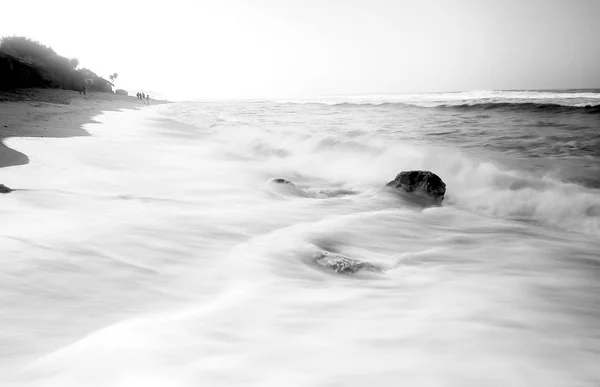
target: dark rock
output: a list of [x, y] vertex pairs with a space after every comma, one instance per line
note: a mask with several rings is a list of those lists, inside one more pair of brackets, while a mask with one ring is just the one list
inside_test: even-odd
[[315, 262], [329, 270], [339, 273], [351, 274], [363, 270], [378, 272], [383, 271], [378, 267], [370, 263], [352, 258], [339, 254], [324, 251], [317, 254], [315, 258]]
[[0, 184], [0, 193], [9, 193], [13, 191], [13, 190], [2, 184]]
[[286, 197], [293, 197], [312, 198], [313, 196], [304, 191], [293, 183], [285, 179], [281, 178], [276, 178], [269, 180], [266, 184], [266, 188], [273, 193]]
[[446, 187], [445, 183], [435, 174], [429, 171], [403, 171], [397, 175], [395, 179], [386, 185], [389, 187], [401, 189], [407, 192], [413, 192], [425, 195], [433, 199], [438, 203], [441, 203], [444, 198]]

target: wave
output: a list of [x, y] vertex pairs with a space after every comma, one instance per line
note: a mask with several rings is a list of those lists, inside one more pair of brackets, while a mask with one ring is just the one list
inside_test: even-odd
[[600, 92], [596, 91], [584, 90], [580, 91], [486, 91], [449, 93], [411, 94], [391, 95], [339, 96], [298, 100], [276, 101], [280, 103], [327, 105], [341, 107], [346, 106], [350, 107], [361, 106], [401, 107], [414, 106], [432, 108], [478, 108], [483, 109], [506, 108], [522, 109], [540, 111], [553, 111], [562, 112], [562, 107], [575, 108], [571, 111], [591, 113], [598, 113], [600, 109]]
[[[286, 178], [316, 198], [335, 196], [326, 193], [339, 189], [342, 195], [359, 197], [384, 185], [402, 170], [421, 169], [433, 171], [445, 181], [448, 188], [446, 204], [481, 215], [503, 219], [533, 222], [590, 235], [600, 235], [600, 196], [595, 188], [576, 184], [570, 180], [562, 178], [554, 167], [535, 172], [498, 164], [485, 156], [468, 153], [446, 146], [436, 146], [410, 134], [374, 131], [368, 126], [360, 126], [335, 128], [312, 125], [308, 118], [302, 125], [280, 125], [277, 121], [269, 125], [261, 121], [249, 126], [224, 125], [207, 136], [203, 141], [211, 151], [207, 155], [229, 163], [241, 163], [239, 167], [247, 171], [248, 180], [255, 180], [256, 187], [273, 177]], [[500, 104], [480, 104], [437, 107], [441, 109], [553, 109], [557, 111], [577, 111], [584, 108], [535, 103], [521, 104], [504, 103]], [[554, 138], [549, 145], [561, 148], [551, 153], [566, 152], [563, 148], [577, 146], [571, 139]], [[353, 109], [349, 117], [363, 117]], [[309, 118], [312, 111], [310, 107], [304, 114]], [[318, 114], [323, 113], [323, 105], [319, 105]], [[387, 107], [395, 107], [397, 103], [387, 103]], [[355, 106], [346, 101], [346, 106]]]
[[553, 103], [513, 102], [486, 102], [482, 103], [460, 104], [457, 105], [443, 104], [434, 107], [443, 108], [474, 110], [486, 110], [497, 109], [517, 111], [530, 111], [539, 112], [562, 113], [577, 113], [600, 114], [600, 104], [596, 105], [588, 105], [578, 106]]
[[317, 181], [325, 185], [313, 189], [325, 189], [334, 182], [340, 183], [345, 189], [351, 189], [357, 192], [367, 192], [382, 186], [402, 170], [419, 169], [432, 170], [446, 182], [448, 189], [445, 204], [482, 215], [502, 219], [532, 222], [590, 235], [600, 235], [600, 191], [551, 177], [551, 173], [535, 175], [522, 171], [506, 169], [493, 162], [475, 158], [460, 151], [421, 144], [413, 144], [402, 141], [381, 140], [374, 137], [362, 137], [362, 147], [357, 147], [350, 141], [339, 141], [332, 143], [326, 135], [316, 135], [295, 145], [297, 149], [290, 151], [289, 159], [280, 161], [281, 165], [311, 177], [303, 180], [310, 185]]
[[600, 104], [571, 105], [567, 104], [555, 103], [527, 102], [520, 101], [516, 102], [475, 102], [454, 103], [456, 104], [442, 102], [436, 103], [386, 102], [377, 104], [369, 103], [362, 103], [342, 102], [328, 105], [330, 106], [341, 107], [371, 107], [392, 108], [396, 107], [401, 108], [413, 107], [470, 110], [496, 110], [525, 111], [551, 113], [575, 113], [600, 114]]

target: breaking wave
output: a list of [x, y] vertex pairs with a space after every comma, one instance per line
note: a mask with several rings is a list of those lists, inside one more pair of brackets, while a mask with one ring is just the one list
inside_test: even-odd
[[486, 91], [451, 93], [416, 94], [394, 95], [336, 96], [310, 99], [279, 101], [284, 103], [315, 104], [321, 104], [341, 107], [364, 106], [394, 107], [399, 108], [414, 106], [418, 107], [472, 109], [502, 109], [529, 110], [539, 112], [554, 112], [558, 113], [571, 112], [578, 112], [596, 114], [600, 113], [600, 90], [591, 90], [583, 92], [518, 91]]

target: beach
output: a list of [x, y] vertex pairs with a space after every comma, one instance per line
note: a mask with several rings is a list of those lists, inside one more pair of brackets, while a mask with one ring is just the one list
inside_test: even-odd
[[[93, 117], [100, 114], [104, 111], [113, 111], [121, 109], [132, 109], [144, 107], [143, 102], [132, 96], [124, 96], [111, 93], [94, 92], [83, 95], [71, 90], [51, 89], [25, 89], [14, 92], [0, 92], [0, 142], [9, 137], [57, 137], [85, 136], [89, 134], [82, 129], [82, 125], [92, 121]], [[23, 164], [28, 162], [27, 156], [17, 150], [8, 148], [2, 143], [0, 147], [0, 167]]]
[[[599, 91], [540, 92], [495, 92], [346, 97], [298, 100], [179, 102], [137, 109], [136, 100], [71, 99], [69, 106], [46, 102], [13, 102], [23, 120], [4, 118], [8, 123], [6, 145], [30, 157], [30, 164], [0, 168], [0, 182], [17, 190], [0, 196], [0, 385], [9, 387], [218, 386], [398, 386], [499, 387], [512, 386], [591, 387], [599, 385], [598, 355], [600, 351], [600, 192], [599, 113]], [[440, 205], [430, 205], [385, 186], [400, 172], [413, 170], [432, 171], [444, 181], [447, 190]], [[339, 272], [321, 264], [323, 257], [342, 256], [365, 264], [355, 272]]]
[[87, 3], [33, 0], [4, 2], [0, 26], [0, 387], [600, 387], [600, 0], [414, 1], [130, 1]]

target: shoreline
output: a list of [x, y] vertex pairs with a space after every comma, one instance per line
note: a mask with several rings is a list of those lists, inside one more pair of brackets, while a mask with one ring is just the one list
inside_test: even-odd
[[[143, 102], [134, 96], [125, 96], [109, 93], [95, 92], [82, 95], [75, 91], [56, 89], [23, 89], [12, 92], [0, 92], [0, 168], [27, 164], [30, 160], [27, 155], [4, 144], [5, 139], [11, 137], [44, 137], [59, 138], [91, 135], [83, 129], [83, 125], [94, 122], [92, 118], [106, 111], [117, 111], [123, 109], [139, 109], [145, 106]], [[151, 106], [170, 102], [152, 100]]]

